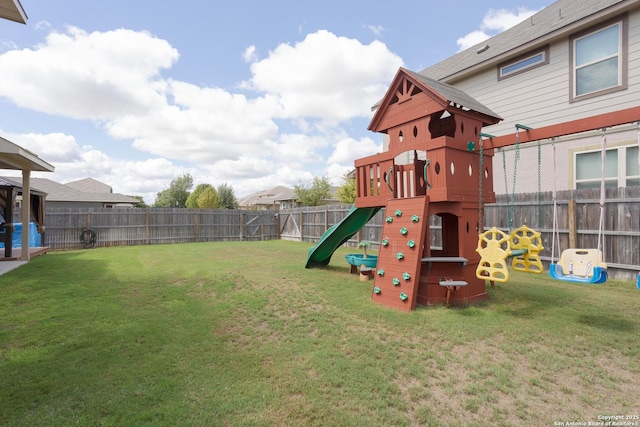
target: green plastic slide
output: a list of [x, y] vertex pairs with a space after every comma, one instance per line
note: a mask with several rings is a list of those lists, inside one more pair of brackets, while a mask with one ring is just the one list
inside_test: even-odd
[[305, 268], [325, 265], [329, 264], [332, 254], [355, 234], [380, 210], [380, 207], [362, 208], [356, 208], [354, 205], [343, 219], [338, 223], [329, 228], [320, 239], [316, 245], [309, 250], [307, 261]]

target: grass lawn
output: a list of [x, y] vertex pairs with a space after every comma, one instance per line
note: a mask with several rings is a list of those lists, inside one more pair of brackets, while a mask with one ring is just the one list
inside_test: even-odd
[[407, 314], [370, 302], [371, 283], [350, 274], [343, 256], [354, 248], [338, 250], [328, 268], [304, 269], [309, 244], [273, 241], [142, 246], [50, 253], [0, 277], [0, 424], [4, 426], [64, 426], [68, 425], [135, 426], [315, 426], [520, 426], [553, 426], [555, 422], [597, 422], [599, 416], [640, 415], [640, 293], [631, 282], [610, 281], [602, 285], [582, 285], [553, 281], [546, 275], [512, 273], [511, 281], [489, 290], [489, 303], [463, 309], [421, 308]]

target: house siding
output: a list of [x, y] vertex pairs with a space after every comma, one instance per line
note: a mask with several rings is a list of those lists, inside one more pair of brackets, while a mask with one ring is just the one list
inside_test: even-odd
[[[489, 107], [504, 119], [501, 123], [484, 128], [483, 132], [495, 135], [514, 133], [516, 123], [524, 124], [533, 128], [545, 126], [637, 106], [640, 98], [640, 8], [628, 13], [628, 87], [624, 90], [571, 103], [569, 83], [569, 35], [549, 44], [549, 63], [544, 66], [498, 81], [496, 64], [467, 79], [456, 81], [454, 85]], [[559, 139], [556, 145], [556, 174], [555, 187], [559, 190], [573, 189], [573, 154], [579, 147], [590, 148], [599, 147], [601, 139], [600, 132], [595, 131], [578, 136], [570, 136]], [[520, 161], [517, 166], [516, 185], [515, 193], [538, 191], [538, 175], [534, 172], [538, 165], [537, 143], [530, 143], [520, 147]], [[507, 179], [507, 188], [505, 188], [502, 153], [497, 151], [494, 160], [494, 190], [499, 194], [513, 191], [515, 147], [504, 148]], [[554, 189], [554, 180], [551, 144], [547, 141], [541, 141], [541, 191], [550, 191]], [[628, 125], [608, 130], [607, 144], [636, 144], [636, 125]]]
[[91, 202], [71, 201], [73, 202], [65, 201], [47, 201], [45, 205], [49, 208], [103, 208], [103, 202]]

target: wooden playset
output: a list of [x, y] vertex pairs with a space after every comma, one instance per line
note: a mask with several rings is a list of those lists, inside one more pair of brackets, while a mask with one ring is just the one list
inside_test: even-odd
[[[372, 119], [369, 130], [387, 134], [389, 139], [388, 151], [355, 160], [357, 187], [355, 205], [359, 208], [385, 206], [385, 219], [371, 298], [376, 302], [408, 311], [416, 306], [446, 303], [469, 304], [487, 299], [485, 281], [475, 275], [481, 257], [477, 252], [478, 233], [483, 223], [481, 202], [494, 202], [491, 152], [485, 151], [480, 157], [473, 142], [478, 140], [482, 127], [500, 122], [500, 117], [461, 91], [401, 68]], [[441, 248], [432, 249], [429, 222], [434, 214], [441, 218]]]
[[[496, 137], [480, 133], [483, 127], [498, 123], [502, 118], [463, 92], [453, 87], [401, 68], [380, 103], [369, 126], [369, 130], [386, 134], [388, 138], [388, 150], [355, 161], [357, 191], [355, 204], [357, 208], [385, 207], [385, 219], [371, 297], [373, 301], [408, 311], [419, 305], [449, 304], [467, 305], [487, 299], [486, 282], [508, 281], [510, 269], [541, 274], [544, 270], [539, 254], [543, 250], [541, 234], [523, 225], [507, 234], [495, 228], [484, 231], [484, 203], [494, 203], [492, 159], [495, 149], [528, 141], [539, 140], [636, 121], [640, 115], [640, 109], [636, 108], [536, 129], [517, 124], [515, 134]], [[439, 217], [441, 225], [441, 247], [432, 246], [430, 221], [433, 216]], [[598, 249], [588, 251], [593, 266], [606, 269]], [[563, 267], [574, 262], [571, 252], [566, 254], [559, 264]], [[561, 272], [553, 277], [562, 280], [574, 280]], [[593, 268], [584, 275], [593, 274]], [[575, 251], [579, 258], [583, 252]]]
[[[386, 208], [371, 297], [375, 302], [407, 311], [418, 305], [468, 305], [487, 299], [486, 283], [507, 282], [510, 269], [541, 274], [544, 269], [539, 253], [543, 250], [541, 233], [524, 226], [511, 230], [511, 216], [509, 223], [509, 234], [494, 227], [484, 231], [484, 203], [494, 203], [492, 158], [495, 149], [520, 144], [640, 121], [640, 106], [535, 129], [517, 124], [515, 134], [496, 136], [480, 133], [483, 127], [495, 124], [502, 120], [498, 115], [459, 89], [401, 68], [378, 106], [368, 130], [388, 135], [388, 148], [383, 152], [356, 160], [356, 198], [354, 206], [341, 224], [333, 225], [309, 252], [307, 267], [328, 264], [332, 253], [345, 242], [381, 208]], [[556, 265], [554, 241], [550, 274], [555, 279], [587, 283], [601, 283], [606, 280], [606, 269], [601, 250], [566, 250]], [[440, 229], [429, 227], [433, 217], [439, 218]], [[603, 136], [603, 157], [606, 150]]]

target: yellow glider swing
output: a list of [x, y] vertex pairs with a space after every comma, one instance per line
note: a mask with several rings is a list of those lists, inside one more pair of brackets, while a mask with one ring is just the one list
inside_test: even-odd
[[[476, 270], [476, 275], [479, 279], [488, 280], [492, 282], [505, 282], [509, 280], [508, 258], [512, 258], [511, 266], [514, 270], [539, 274], [545, 270], [539, 255], [543, 249], [541, 233], [530, 228], [525, 224], [508, 234], [494, 227], [480, 234], [476, 251], [481, 257], [480, 261]], [[515, 189], [517, 165], [520, 155], [519, 138], [518, 133], [520, 129], [531, 130], [527, 126], [516, 124], [516, 133], [514, 169], [514, 177], [509, 208], [509, 230], [513, 225]], [[540, 177], [541, 147], [538, 141], [538, 228], [540, 224], [541, 218], [540, 207]], [[508, 192], [505, 155], [503, 150], [503, 165], [505, 180], [505, 188]], [[482, 157], [482, 139], [480, 145], [480, 154]]]

